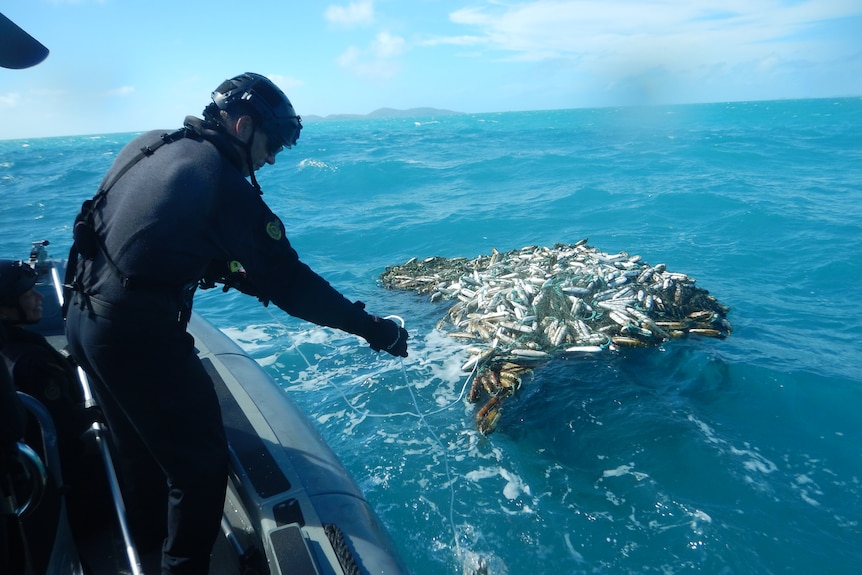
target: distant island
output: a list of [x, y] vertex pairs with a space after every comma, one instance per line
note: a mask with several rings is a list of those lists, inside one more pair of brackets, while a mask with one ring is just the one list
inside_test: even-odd
[[435, 116], [456, 115], [461, 114], [461, 112], [425, 107], [421, 107], [402, 110], [390, 108], [380, 108], [368, 114], [331, 114], [326, 116], [312, 115], [302, 115], [303, 121], [321, 121], [344, 120], [370, 118], [405, 118]]

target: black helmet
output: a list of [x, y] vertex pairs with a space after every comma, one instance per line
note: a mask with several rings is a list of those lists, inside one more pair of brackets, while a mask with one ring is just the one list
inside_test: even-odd
[[221, 110], [226, 110], [233, 104], [240, 101], [245, 102], [258, 116], [269, 132], [280, 137], [284, 146], [288, 148], [295, 144], [299, 137], [302, 126], [300, 117], [296, 113], [288, 98], [277, 86], [264, 76], [254, 73], [245, 73], [223, 82], [212, 94], [212, 99], [215, 105]]
[[0, 260], [0, 305], [5, 306], [17, 306], [19, 297], [31, 289], [35, 284], [37, 280], [37, 274], [33, 268], [20, 261], [10, 260]]

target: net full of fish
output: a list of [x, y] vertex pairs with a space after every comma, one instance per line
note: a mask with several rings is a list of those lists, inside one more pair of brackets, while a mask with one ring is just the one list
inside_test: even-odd
[[651, 265], [625, 252], [609, 254], [589, 245], [586, 238], [574, 244], [557, 244], [552, 247], [527, 246], [521, 249], [479, 256], [473, 259], [433, 257], [422, 260], [414, 258], [401, 265], [389, 266], [381, 276], [384, 287], [430, 294], [431, 301], [451, 300], [455, 301], [437, 327], [452, 337], [470, 340], [469, 357], [462, 370], [475, 373], [469, 396], [473, 403], [488, 398], [476, 414], [476, 428], [485, 435], [495, 430], [504, 400], [514, 395], [535, 367], [556, 357], [600, 353], [626, 346], [656, 346], [668, 340], [693, 335], [725, 338], [733, 330], [726, 317], [729, 309], [695, 284], [694, 278], [667, 270], [665, 264]]

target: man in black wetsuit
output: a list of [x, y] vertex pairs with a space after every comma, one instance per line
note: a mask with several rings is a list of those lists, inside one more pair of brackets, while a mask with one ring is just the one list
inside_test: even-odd
[[[209, 556], [219, 529], [227, 477], [228, 454], [219, 405], [211, 380], [195, 353], [192, 338], [186, 331], [195, 288], [217, 279], [275, 305], [295, 317], [362, 336], [375, 350], [407, 357], [407, 332], [393, 321], [367, 314], [361, 302], [350, 302], [300, 260], [287, 239], [282, 223], [263, 201], [254, 173], [264, 165], [274, 163], [278, 152], [295, 144], [303, 126], [287, 97], [267, 78], [248, 72], [220, 84], [201, 118], [187, 117], [183, 129], [170, 133], [155, 131], [136, 138], [121, 151], [93, 199], [84, 204], [75, 224], [75, 239], [68, 280], [74, 288], [66, 326], [71, 352], [91, 377], [95, 392], [124, 457], [120, 464], [128, 502], [129, 521], [140, 545], [146, 549], [148, 532], [166, 536], [162, 544], [162, 574], [207, 574]], [[158, 528], [159, 512], [167, 507], [167, 531]]]

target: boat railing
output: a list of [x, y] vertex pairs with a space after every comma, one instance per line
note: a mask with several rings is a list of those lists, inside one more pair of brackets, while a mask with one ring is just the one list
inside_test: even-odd
[[16, 461], [21, 467], [23, 474], [23, 486], [25, 491], [15, 493], [15, 498], [13, 511], [16, 517], [23, 519], [34, 509], [38, 506], [45, 491], [48, 479], [46, 470], [39, 455], [27, 444], [23, 442], [17, 442], [17, 450]]

